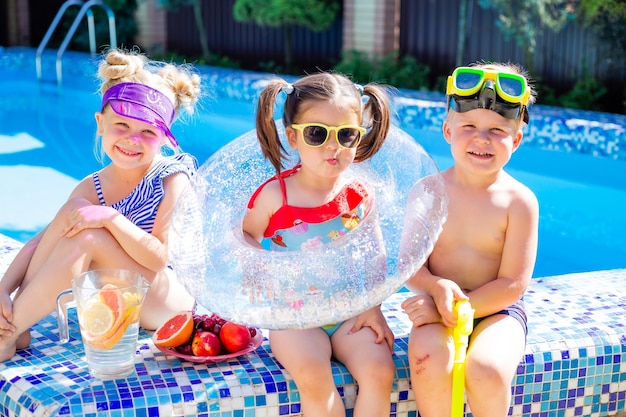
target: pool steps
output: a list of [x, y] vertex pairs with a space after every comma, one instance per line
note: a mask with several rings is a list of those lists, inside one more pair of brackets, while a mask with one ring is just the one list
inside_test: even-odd
[[41, 61], [43, 53], [58, 24], [65, 15], [65, 13], [70, 7], [75, 6], [80, 7], [68, 31], [66, 32], [60, 47], [56, 52], [56, 58], [55, 63], [58, 88], [62, 89], [63, 84], [62, 75], [62, 57], [74, 34], [84, 16], [87, 16], [91, 55], [96, 56], [96, 41], [94, 21], [94, 15], [91, 10], [94, 6], [98, 6], [106, 13], [108, 21], [109, 37], [109, 45], [113, 48], [117, 47], [115, 20], [113, 12], [109, 6], [101, 0], [90, 0], [86, 2], [81, 0], [67, 0], [62, 5], [45, 34], [37, 49], [36, 58], [36, 68], [38, 81], [41, 83], [43, 79], [42, 65]]
[[[255, 352], [222, 363], [205, 365], [189, 363], [163, 354], [152, 343], [149, 332], [140, 331], [135, 376], [103, 383], [93, 380], [88, 373], [75, 312], [70, 309], [70, 342], [60, 346], [55, 312], [32, 328], [33, 342], [29, 348], [18, 352], [12, 359], [0, 364], [0, 416], [213, 416], [226, 417], [249, 416], [300, 416], [299, 396], [293, 380], [276, 361], [266, 340]], [[579, 416], [614, 416], [625, 412], [626, 388], [626, 268], [533, 279], [525, 298], [529, 319], [528, 345], [519, 365], [512, 386], [513, 397], [509, 415], [526, 417]], [[407, 294], [396, 293], [383, 304], [383, 310], [396, 336], [394, 356], [396, 368], [390, 416], [412, 417], [417, 415], [409, 380], [407, 342], [410, 325], [399, 306]], [[345, 368], [340, 363], [333, 363], [333, 376], [348, 408], [353, 407], [357, 385]], [[4, 272], [22, 244], [0, 234], [0, 274]]]

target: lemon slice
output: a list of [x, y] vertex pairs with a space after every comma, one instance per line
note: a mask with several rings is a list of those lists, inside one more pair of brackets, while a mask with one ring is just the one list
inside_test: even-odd
[[115, 321], [115, 313], [109, 306], [97, 299], [96, 298], [83, 307], [80, 317], [80, 324], [87, 333], [94, 337], [96, 337], [104, 335], [112, 329]]
[[123, 296], [125, 303], [126, 308], [131, 308], [141, 304], [142, 299], [142, 295], [136, 292], [125, 292], [124, 291]]

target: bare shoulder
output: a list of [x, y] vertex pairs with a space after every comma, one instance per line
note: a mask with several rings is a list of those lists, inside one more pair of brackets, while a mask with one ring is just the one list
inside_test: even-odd
[[507, 183], [511, 197], [511, 208], [517, 210], [528, 212], [531, 214], [538, 212], [538, 199], [532, 190], [527, 186], [518, 180], [509, 175]]
[[282, 205], [283, 196], [279, 181], [270, 181], [263, 186], [259, 191], [255, 198], [253, 207], [266, 210], [273, 212]]
[[92, 174], [90, 174], [82, 179], [76, 186], [68, 198], [83, 198], [97, 205], [99, 202], [94, 181]]
[[255, 196], [253, 196], [249, 208], [244, 217], [243, 222], [243, 231], [249, 235], [258, 242], [260, 242], [272, 216], [282, 204], [282, 192], [278, 181], [271, 181], [258, 190]]

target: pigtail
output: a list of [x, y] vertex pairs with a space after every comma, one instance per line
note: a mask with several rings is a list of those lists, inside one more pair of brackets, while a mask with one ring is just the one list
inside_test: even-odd
[[274, 110], [276, 98], [286, 84], [283, 80], [272, 80], [262, 91], [259, 98], [256, 115], [256, 129], [257, 135], [264, 157], [270, 161], [278, 175], [283, 167], [282, 163], [282, 159], [286, 157], [287, 153], [279, 137], [274, 119]]
[[167, 89], [173, 93], [174, 97], [174, 104], [177, 116], [181, 107], [185, 109], [188, 114], [193, 114], [195, 106], [199, 99], [200, 95], [200, 90], [201, 80], [199, 75], [192, 72], [190, 68], [184, 65], [176, 66], [172, 64], [166, 64], [155, 74], [160, 77]]
[[386, 92], [382, 87], [375, 84], [367, 84], [363, 89], [363, 98], [367, 99], [363, 109], [363, 124], [368, 130], [362, 139], [356, 152], [355, 159], [356, 162], [362, 162], [372, 157], [379, 151], [387, 137], [390, 127], [390, 119], [389, 98]]

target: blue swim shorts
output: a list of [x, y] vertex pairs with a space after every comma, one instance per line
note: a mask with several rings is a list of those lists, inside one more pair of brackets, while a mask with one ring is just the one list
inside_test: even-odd
[[514, 304], [500, 311], [489, 316], [478, 318], [474, 320], [474, 328], [484, 319], [495, 315], [502, 314], [510, 316], [516, 319], [521, 325], [526, 335], [528, 334], [527, 323], [527, 316], [525, 312], [525, 307], [523, 299], [521, 299]]

